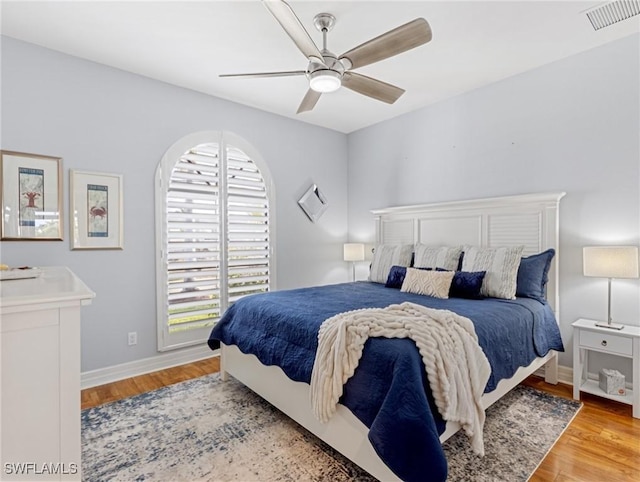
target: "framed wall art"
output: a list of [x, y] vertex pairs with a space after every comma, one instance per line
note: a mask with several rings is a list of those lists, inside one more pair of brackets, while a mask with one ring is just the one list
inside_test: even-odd
[[71, 249], [123, 249], [123, 175], [70, 170]]
[[63, 240], [62, 189], [62, 158], [11, 151], [0, 150], [0, 183], [2, 190], [2, 213], [0, 227], [0, 239], [5, 240]]
[[315, 223], [322, 215], [328, 207], [328, 202], [324, 195], [321, 193], [316, 184], [313, 184], [298, 201], [298, 203], [310, 220]]

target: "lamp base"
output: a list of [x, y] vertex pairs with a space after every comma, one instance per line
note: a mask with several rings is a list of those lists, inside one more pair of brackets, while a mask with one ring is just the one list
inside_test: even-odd
[[596, 321], [595, 326], [600, 327], [617, 330], [621, 330], [623, 329], [625, 325], [617, 323], [597, 322]]

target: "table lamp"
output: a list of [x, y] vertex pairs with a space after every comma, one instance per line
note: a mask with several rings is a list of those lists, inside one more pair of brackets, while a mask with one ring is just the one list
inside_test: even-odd
[[607, 322], [602, 322], [596, 323], [596, 326], [619, 330], [624, 329], [624, 325], [612, 322], [611, 311], [611, 284], [613, 278], [638, 278], [638, 246], [595, 246], [595, 247], [583, 247], [583, 275], [589, 277], [600, 277], [608, 279], [608, 311]]
[[356, 261], [364, 261], [364, 244], [360, 243], [344, 243], [344, 261], [348, 261], [352, 262], [353, 277], [353, 281], [355, 281], [355, 273]]

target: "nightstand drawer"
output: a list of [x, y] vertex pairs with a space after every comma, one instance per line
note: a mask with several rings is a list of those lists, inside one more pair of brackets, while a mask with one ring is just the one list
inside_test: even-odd
[[583, 347], [592, 348], [598, 350], [624, 355], [631, 356], [633, 352], [632, 339], [630, 338], [604, 333], [599, 333], [581, 330], [580, 333], [580, 345]]

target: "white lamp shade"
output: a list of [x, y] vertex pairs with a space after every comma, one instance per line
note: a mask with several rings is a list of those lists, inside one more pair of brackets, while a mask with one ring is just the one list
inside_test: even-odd
[[360, 243], [344, 243], [344, 261], [364, 261], [364, 244]]
[[583, 247], [583, 270], [584, 276], [592, 277], [615, 278], [639, 278], [638, 255], [638, 246], [596, 246], [596, 247]]

